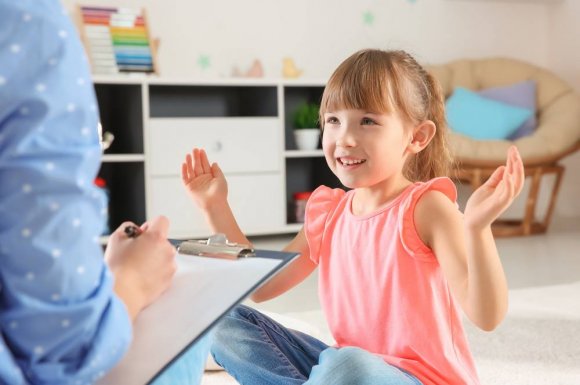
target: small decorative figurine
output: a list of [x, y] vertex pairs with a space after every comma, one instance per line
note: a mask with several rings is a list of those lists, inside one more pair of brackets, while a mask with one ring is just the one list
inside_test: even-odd
[[261, 60], [256, 59], [252, 64], [252, 66], [244, 73], [241, 72], [238, 67], [234, 67], [232, 71], [232, 77], [237, 77], [260, 78], [264, 76], [263, 66], [262, 65], [260, 61]]
[[301, 76], [303, 72], [303, 70], [297, 68], [292, 58], [283, 58], [283, 63], [282, 74], [284, 78], [297, 78]]

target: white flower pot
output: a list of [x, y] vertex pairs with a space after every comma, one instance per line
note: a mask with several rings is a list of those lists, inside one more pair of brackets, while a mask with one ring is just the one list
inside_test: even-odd
[[320, 129], [316, 128], [308, 128], [306, 129], [295, 129], [294, 132], [295, 140], [297, 148], [300, 150], [308, 151], [309, 150], [317, 150], [318, 146], [320, 134]]

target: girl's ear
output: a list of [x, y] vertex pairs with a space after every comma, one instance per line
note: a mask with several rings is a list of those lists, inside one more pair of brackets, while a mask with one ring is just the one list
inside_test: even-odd
[[434, 123], [430, 120], [426, 120], [421, 123], [413, 129], [413, 135], [408, 146], [409, 151], [415, 154], [420, 152], [427, 146], [434, 136], [436, 132], [436, 127]]

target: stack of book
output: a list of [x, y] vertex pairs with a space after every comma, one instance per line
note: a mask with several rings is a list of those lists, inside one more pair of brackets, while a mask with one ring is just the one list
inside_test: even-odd
[[93, 74], [112, 74], [122, 72], [139, 72], [144, 73], [155, 72], [154, 62], [143, 10], [123, 8], [80, 6], [80, 12], [82, 24], [81, 33], [84, 39], [88, 55], [91, 59]]

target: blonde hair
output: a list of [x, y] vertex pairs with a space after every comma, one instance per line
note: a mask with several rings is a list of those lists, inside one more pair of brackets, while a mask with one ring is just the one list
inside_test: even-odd
[[325, 88], [322, 98], [319, 119], [324, 130], [324, 112], [345, 108], [350, 109], [362, 109], [373, 112], [388, 113], [396, 111], [405, 119], [415, 125], [427, 120], [433, 121], [437, 129], [435, 135], [427, 147], [417, 154], [409, 158], [404, 167], [403, 173], [410, 181], [424, 181], [440, 176], [448, 175], [453, 163], [447, 143], [448, 128], [445, 117], [444, 97], [440, 86], [436, 79], [430, 74], [410, 55], [404, 51], [385, 51], [368, 49], [359, 51], [342, 62], [332, 75]]

